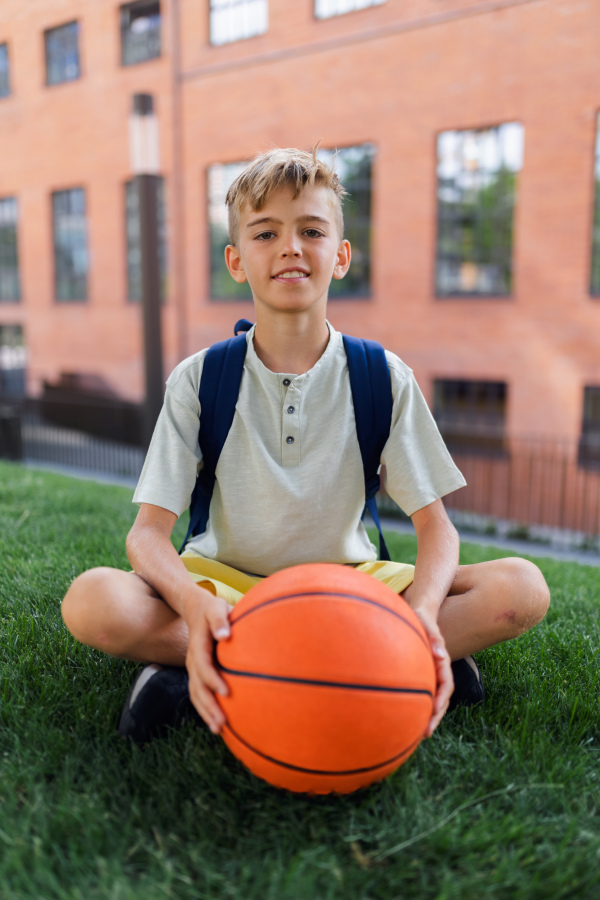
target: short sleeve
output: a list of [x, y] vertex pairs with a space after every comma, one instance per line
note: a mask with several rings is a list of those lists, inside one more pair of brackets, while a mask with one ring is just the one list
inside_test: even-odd
[[390, 497], [410, 516], [418, 510], [451, 492], [466, 485], [466, 481], [452, 460], [430, 411], [411, 370], [392, 354], [387, 353], [394, 398], [390, 436], [384, 447], [381, 460], [386, 468], [386, 490]]
[[198, 436], [200, 417], [200, 407], [198, 391], [204, 358], [206, 350], [184, 361], [176, 368], [168, 379], [163, 406], [157, 422], [133, 499], [134, 504], [148, 503], [167, 509], [179, 516], [188, 508], [201, 460]]

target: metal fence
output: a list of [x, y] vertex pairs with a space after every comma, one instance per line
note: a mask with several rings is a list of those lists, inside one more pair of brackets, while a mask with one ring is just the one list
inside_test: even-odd
[[[146, 450], [138, 444], [100, 437], [84, 426], [91, 424], [82, 416], [83, 428], [79, 429], [61, 424], [61, 418], [71, 416], [73, 411], [72, 405], [49, 410], [48, 403], [34, 400], [28, 400], [18, 404], [0, 403], [0, 458], [80, 470], [102, 473], [120, 478], [135, 479], [140, 475]], [[106, 409], [98, 410], [98, 417], [107, 415]], [[115, 415], [118, 424], [121, 411], [117, 409]]]
[[[600, 534], [600, 453], [596, 444], [587, 448], [572, 442], [525, 439], [513, 439], [506, 442], [502, 453], [486, 453], [454, 449], [452, 456], [467, 480], [467, 486], [446, 496], [443, 500], [449, 509], [522, 524], [562, 529], [595, 536]], [[93, 433], [95, 426], [83, 415], [81, 429], [64, 426], [54, 410], [48, 419], [48, 406], [38, 401], [28, 401], [20, 406], [0, 402], [0, 457], [99, 472], [132, 479], [138, 478], [146, 452], [138, 440], [134, 443], [100, 437]], [[123, 425], [123, 411], [115, 408], [115, 420], [108, 433], [136, 433], [127, 417]], [[98, 407], [93, 417], [96, 422], [108, 413]]]
[[597, 453], [584, 453], [581, 446], [570, 442], [529, 439], [512, 439], [507, 445], [504, 453], [496, 455], [478, 455], [465, 452], [453, 452], [453, 458], [465, 477], [467, 486], [445, 497], [446, 507], [526, 524], [544, 526], [596, 535], [600, 533], [600, 467]]

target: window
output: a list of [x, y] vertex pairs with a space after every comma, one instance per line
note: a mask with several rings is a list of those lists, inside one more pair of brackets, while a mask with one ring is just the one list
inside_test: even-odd
[[334, 166], [347, 193], [343, 200], [344, 228], [344, 237], [350, 241], [352, 249], [351, 265], [345, 277], [341, 280], [333, 280], [330, 285], [329, 298], [342, 297], [362, 298], [370, 296], [371, 244], [371, 193], [372, 165], [375, 152], [374, 146], [369, 144], [339, 149], [336, 153], [326, 150], [318, 150], [318, 156]]
[[252, 295], [248, 283], [239, 284], [232, 279], [226, 267], [224, 259], [224, 250], [229, 242], [228, 229], [228, 214], [225, 200], [229, 187], [246, 166], [245, 162], [224, 164], [214, 164], [208, 168], [208, 206], [210, 257], [210, 296], [215, 299], [252, 300]]
[[[329, 293], [330, 297], [368, 297], [370, 292], [371, 192], [371, 171], [375, 148], [370, 144], [340, 149], [336, 152], [329, 150], [318, 150], [319, 157], [334, 165], [348, 194], [343, 201], [345, 236], [352, 244], [352, 258], [351, 265], [344, 279], [332, 281]], [[244, 169], [248, 163], [241, 162], [226, 164], [215, 164], [208, 168], [208, 206], [210, 249], [210, 294], [213, 299], [251, 299], [252, 295], [248, 283], [238, 284], [229, 275], [224, 260], [224, 249], [229, 242], [227, 209], [225, 205], [225, 198], [230, 185]]]
[[438, 296], [498, 296], [509, 295], [512, 290], [512, 262], [513, 224], [518, 172], [522, 169], [523, 147], [523, 127], [517, 123], [507, 123], [496, 127], [478, 130], [444, 132], [438, 136], [437, 183], [438, 206], [436, 268], [436, 290]]
[[0, 325], [0, 395], [12, 397], [21, 397], [25, 395], [26, 376], [26, 353], [22, 325]]
[[597, 119], [597, 127], [595, 157], [595, 192], [593, 220], [592, 252], [590, 287], [591, 295], [600, 296], [600, 112]]
[[507, 387], [505, 382], [439, 379], [434, 381], [434, 417], [450, 452], [462, 452], [495, 454], [503, 452], [504, 445]]
[[8, 50], [7, 44], [5, 43], [0, 44], [0, 98], [5, 97], [10, 95], [9, 63]]
[[160, 3], [141, 0], [121, 7], [121, 56], [123, 65], [132, 65], [161, 56], [161, 26]]
[[45, 32], [46, 74], [46, 81], [49, 86], [78, 79], [80, 75], [78, 40], [79, 27], [77, 22], [72, 22], [65, 25], [49, 30]]
[[79, 188], [52, 193], [55, 273], [55, 296], [58, 301], [83, 301], [87, 299], [87, 284], [88, 262], [86, 212], [84, 190]]
[[268, 28], [268, 0], [210, 0], [210, 42], [215, 45], [220, 45], [259, 35], [265, 33]]
[[584, 391], [583, 418], [578, 457], [580, 465], [584, 467], [600, 467], [600, 386], [585, 386]]
[[20, 289], [17, 246], [17, 230], [18, 208], [16, 198], [0, 198], [0, 301], [15, 302], [20, 300]]
[[317, 18], [325, 18], [350, 12], [382, 4], [386, 0], [315, 0], [315, 14]]
[[[130, 301], [140, 301], [142, 296], [140, 234], [139, 211], [139, 199], [135, 180], [129, 180], [125, 185], [126, 234], [127, 244], [127, 296]], [[167, 272], [165, 198], [164, 179], [161, 177], [158, 183], [158, 218], [159, 240], [159, 262], [161, 274], [161, 284], [163, 300], [166, 296], [166, 284]]]

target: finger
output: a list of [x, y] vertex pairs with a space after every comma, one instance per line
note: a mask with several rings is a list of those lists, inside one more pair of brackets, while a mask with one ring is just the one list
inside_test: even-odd
[[454, 685], [451, 670], [449, 670], [441, 676], [438, 685], [435, 708], [436, 713], [442, 710], [445, 712], [449, 703], [454, 689]]
[[219, 602], [207, 606], [206, 611], [206, 617], [211, 633], [215, 640], [224, 640], [230, 637], [230, 624], [228, 619], [229, 611], [229, 607], [225, 600], [219, 598]]
[[443, 643], [435, 640], [432, 645], [432, 651], [436, 668], [437, 684], [437, 689], [432, 712], [432, 717], [426, 731], [426, 736], [430, 737], [436, 729], [444, 716], [447, 710], [454, 686], [452, 672], [450, 662], [450, 658]]
[[212, 692], [204, 685], [199, 681], [190, 679], [190, 698], [194, 706], [211, 731], [217, 735], [221, 730], [226, 721], [223, 711], [218, 704]]
[[429, 737], [434, 733], [444, 716], [448, 708], [449, 702], [449, 697], [443, 698], [438, 694], [432, 713], [432, 717], [428, 725], [426, 732], [426, 736]]
[[227, 696], [229, 692], [226, 683], [220, 675], [213, 662], [213, 639], [210, 633], [191, 635], [186, 658], [186, 664], [188, 671], [193, 670], [195, 676], [212, 691], [222, 696]]

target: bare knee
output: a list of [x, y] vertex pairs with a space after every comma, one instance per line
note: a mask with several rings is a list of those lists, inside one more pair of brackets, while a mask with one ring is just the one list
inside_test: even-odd
[[550, 605], [550, 593], [546, 582], [540, 570], [533, 562], [520, 558], [507, 558], [499, 562], [495, 588], [502, 599], [501, 608], [496, 617], [503, 620], [515, 637], [522, 634], [542, 621]]
[[110, 621], [109, 608], [114, 597], [114, 580], [115, 570], [107, 567], [98, 567], [80, 574], [73, 582], [63, 600], [61, 608], [62, 616], [66, 626], [73, 636], [79, 641], [95, 648], [112, 652], [113, 637], [110, 633]]

